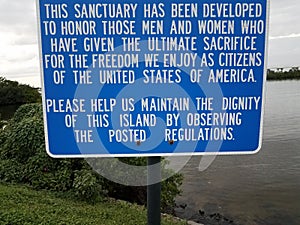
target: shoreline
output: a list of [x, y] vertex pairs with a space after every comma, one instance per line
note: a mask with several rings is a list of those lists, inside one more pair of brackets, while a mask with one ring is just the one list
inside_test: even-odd
[[174, 209], [174, 215], [179, 218], [187, 220], [189, 225], [240, 225], [236, 223], [235, 224], [234, 220], [223, 215], [218, 212], [210, 213], [205, 212], [204, 210], [200, 209], [196, 211], [196, 210], [191, 211], [187, 204], [182, 205], [181, 203], [180, 205], [176, 205]]
[[270, 69], [267, 70], [267, 81], [284, 80], [300, 80], [300, 70], [297, 68], [293, 68], [287, 71], [282, 70], [284, 69], [279, 69], [275, 71]]

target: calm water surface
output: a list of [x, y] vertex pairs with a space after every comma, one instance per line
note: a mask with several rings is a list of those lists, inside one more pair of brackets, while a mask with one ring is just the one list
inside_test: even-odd
[[192, 218], [200, 209], [208, 213], [220, 213], [240, 224], [245, 225], [300, 225], [300, 81], [279, 81], [277, 82], [267, 82], [266, 100], [264, 120], [264, 125], [263, 146], [259, 153], [255, 155], [239, 156], [218, 156], [210, 166], [210, 167], [203, 172], [199, 172], [198, 168], [201, 157], [193, 157], [182, 171], [185, 177], [182, 196], [177, 199], [177, 204], [187, 204], [187, 208], [182, 212], [178, 213], [187, 218]]

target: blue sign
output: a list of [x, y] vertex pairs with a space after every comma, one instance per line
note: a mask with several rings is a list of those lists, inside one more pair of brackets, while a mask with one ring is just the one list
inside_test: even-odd
[[265, 80], [268, 4], [268, 0], [243, 0], [238, 2], [231, 0], [176, 1], [164, 0], [147, 1], [119, 0], [110, 1], [106, 0], [64, 1], [38, 0], [45, 131], [48, 154], [54, 157], [84, 157], [176, 155], [199, 154], [247, 154], [256, 153], [261, 146]]

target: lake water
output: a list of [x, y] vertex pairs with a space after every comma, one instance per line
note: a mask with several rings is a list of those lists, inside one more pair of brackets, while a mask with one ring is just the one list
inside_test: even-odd
[[198, 212], [198, 210], [204, 210], [206, 214], [219, 213], [233, 220], [235, 223], [245, 225], [300, 225], [300, 81], [277, 81], [267, 83], [265, 113], [264, 118], [264, 131], [262, 148], [259, 153], [255, 155], [233, 156], [218, 156], [209, 167], [201, 173], [198, 169], [201, 157], [193, 157], [181, 172], [184, 174], [183, 195], [177, 199], [177, 204], [187, 204], [185, 210], [178, 211], [178, 215], [187, 218], [193, 218]]

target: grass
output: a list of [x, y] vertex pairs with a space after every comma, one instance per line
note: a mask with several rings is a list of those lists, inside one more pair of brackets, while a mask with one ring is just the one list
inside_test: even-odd
[[[67, 197], [62, 197], [55, 193], [47, 191], [37, 191], [25, 186], [17, 185], [11, 185], [0, 183], [0, 225], [85, 225], [123, 225], [141, 225], [146, 224], [146, 212], [145, 208], [140, 206], [121, 201], [111, 200], [103, 202], [97, 203], [93, 205], [81, 201], [73, 200]], [[187, 223], [174, 220], [173, 218], [168, 216], [169, 217], [163, 217], [162, 222], [163, 225], [183, 225]]]

